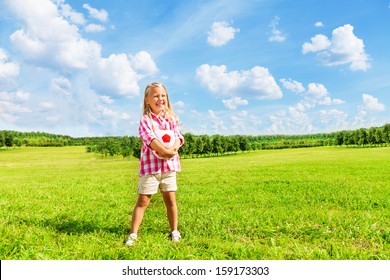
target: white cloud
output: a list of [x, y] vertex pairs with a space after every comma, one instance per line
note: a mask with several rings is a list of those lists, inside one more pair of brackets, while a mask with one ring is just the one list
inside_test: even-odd
[[87, 22], [86, 21], [83, 14], [78, 12], [75, 12], [70, 5], [66, 4], [60, 4], [60, 13], [66, 18], [67, 18], [72, 22], [79, 25], [83, 25]]
[[209, 135], [219, 134], [230, 135], [259, 135], [262, 121], [256, 113], [245, 110], [234, 111], [226, 110], [222, 110], [218, 111], [214, 110], [208, 110], [205, 112], [201, 112], [194, 110], [186, 110], [186, 114], [180, 115], [183, 122], [183, 132], [190, 132], [196, 135], [208, 134]]
[[0, 101], [20, 102], [24, 102], [30, 100], [30, 98], [31, 94], [27, 92], [21, 91], [18, 91], [14, 92], [0, 92]]
[[112, 96], [122, 96], [133, 97], [139, 95], [139, 87], [137, 82], [138, 80], [137, 74], [131, 66], [129, 58], [126, 54], [112, 54], [106, 59], [101, 59], [98, 64], [91, 78], [91, 88], [100, 94], [106, 95], [108, 94]]
[[156, 65], [151, 56], [148, 52], [144, 51], [141, 51], [134, 55], [129, 55], [131, 67], [141, 75], [148, 76], [156, 74], [159, 71]]
[[66, 78], [61, 76], [62, 77], [53, 78], [51, 82], [51, 90], [56, 93], [66, 97], [68, 97], [72, 95], [72, 85], [70, 81]]
[[307, 97], [315, 99], [320, 99], [324, 97], [328, 96], [328, 92], [326, 88], [323, 84], [311, 83], [308, 84], [308, 89], [306, 94], [306, 98]]
[[286, 40], [286, 35], [283, 34], [282, 31], [279, 30], [278, 26], [280, 18], [276, 16], [269, 26], [271, 27], [271, 34], [269, 38], [268, 37], [269, 41], [274, 42], [274, 41], [278, 42], [282, 42]]
[[[29, 60], [39, 67], [45, 67], [65, 73], [72, 69], [84, 70], [86, 75], [91, 77], [91, 88], [104, 95], [116, 95], [129, 97], [138, 95], [138, 81], [145, 76], [154, 74], [159, 70], [148, 52], [142, 51], [133, 56], [128, 56], [124, 54], [112, 54], [107, 58], [101, 57], [101, 46], [95, 41], [84, 39], [81, 35], [77, 26], [72, 24], [59, 14], [58, 7], [51, 1], [41, 0], [38, 6], [35, 0], [8, 0], [7, 4], [25, 23], [22, 29], [15, 31], [10, 37], [11, 41], [16, 49], [23, 55], [25, 59]], [[52, 80], [52, 89], [65, 95], [70, 96], [69, 82], [58, 80]], [[84, 7], [95, 17], [103, 21], [107, 19], [108, 15], [104, 10], [98, 11], [86, 3]], [[62, 8], [61, 12], [66, 14], [69, 19], [77, 14], [70, 6], [64, 5], [62, 0], [56, 3]]]
[[85, 27], [85, 31], [90, 32], [100, 32], [105, 30], [105, 27], [99, 24], [89, 24]]
[[246, 111], [241, 111], [231, 117], [231, 119], [236, 125], [240, 125], [240, 126], [248, 123], [248, 121], [249, 113]]
[[332, 99], [328, 96], [327, 96], [322, 100], [320, 100], [318, 104], [321, 105], [328, 105], [326, 106], [333, 105], [340, 105], [345, 103], [346, 102], [340, 99], [334, 98], [336, 99]]
[[[28, 101], [21, 100], [22, 95], [18, 96], [7, 94], [7, 100], [0, 100], [0, 118], [5, 124], [12, 123], [21, 129], [42, 129], [60, 132], [83, 135], [89, 134], [96, 135], [115, 133], [115, 131], [129, 132], [129, 125], [136, 126], [131, 120], [138, 116], [135, 112], [132, 116], [109, 107], [118, 107], [116, 103], [112, 105], [116, 97], [133, 97], [139, 94], [139, 81], [149, 75], [154, 75], [159, 70], [148, 52], [141, 51], [133, 55], [112, 53], [102, 58], [102, 46], [95, 41], [87, 39], [83, 36], [82, 30], [99, 29], [98, 25], [88, 25], [82, 14], [76, 11], [63, 0], [5, 0], [6, 6], [15, 16], [20, 24], [18, 28], [13, 31], [9, 37], [13, 53], [23, 63], [19, 66], [27, 69], [18, 74], [28, 75], [27, 79], [33, 81], [30, 90], [35, 97]], [[108, 14], [104, 10], [96, 11], [89, 4], [86, 9], [102, 20], [108, 20]], [[1, 50], [0, 59], [0, 72], [2, 64], [11, 63], [7, 59], [5, 52]], [[12, 88], [23, 87], [10, 80]], [[129, 108], [136, 107], [130, 102]]]
[[178, 101], [174, 103], [173, 106], [175, 108], [184, 108], [185, 107], [185, 103], [182, 101]]
[[16, 15], [25, 22], [22, 28], [16, 31], [10, 36], [11, 42], [16, 50], [22, 54], [24, 58], [33, 62], [40, 66], [49, 67], [57, 69], [85, 69], [100, 58], [101, 52], [101, 46], [96, 42], [82, 38], [76, 25], [70, 24], [65, 18], [61, 17], [55, 5], [50, 1], [41, 0], [38, 6], [34, 0], [8, 0], [7, 4]]
[[379, 100], [371, 95], [367, 94], [362, 94], [362, 98], [363, 102], [362, 107], [365, 111], [374, 112], [380, 112], [385, 110], [385, 105], [379, 102]]
[[232, 122], [231, 129], [234, 133], [230, 132], [230, 134], [237, 134], [252, 135], [256, 135], [262, 122], [257, 116], [251, 114], [247, 111], [241, 111], [232, 115], [230, 118]]
[[134, 55], [118, 54], [113, 54], [106, 58], [102, 58], [96, 66], [91, 76], [91, 88], [95, 90], [98, 93], [103, 95], [118, 96], [122, 96], [130, 98], [140, 95], [140, 88], [137, 82], [144, 77], [152, 75], [158, 72], [158, 69], [148, 52], [142, 51]]
[[248, 101], [245, 99], [240, 98], [242, 97], [233, 97], [233, 98], [225, 100], [222, 101], [224, 105], [227, 109], [234, 110], [238, 107], [236, 106], [241, 106], [248, 105]]
[[18, 63], [8, 62], [8, 58], [6, 54], [3, 49], [0, 48], [0, 79], [5, 79], [10, 77], [14, 77], [19, 75], [19, 71], [20, 71]]
[[320, 115], [320, 119], [321, 123], [327, 124], [331, 125], [333, 129], [342, 128], [346, 127], [348, 122], [348, 114], [342, 111], [336, 109], [332, 109], [330, 110], [321, 110], [319, 111]]
[[52, 102], [46, 101], [41, 101], [43, 102], [39, 102], [41, 103], [39, 104], [41, 108], [46, 109], [51, 109], [55, 107], [55, 106]]
[[331, 44], [331, 42], [325, 35], [319, 34], [311, 38], [311, 43], [307, 43], [307, 42], [303, 44], [302, 49], [303, 54], [305, 54], [311, 52], [316, 52], [327, 49]]
[[319, 21], [315, 23], [314, 26], [317, 27], [324, 27], [324, 24], [321, 22]]
[[103, 103], [107, 104], [111, 104], [115, 101], [109, 96], [100, 96], [100, 99]]
[[88, 10], [90, 16], [100, 21], [104, 22], [108, 20], [108, 15], [107, 11], [103, 9], [99, 10], [90, 6], [89, 4], [83, 4], [83, 9], [84, 7], [87, 11]]
[[[282, 110], [270, 116], [271, 126], [269, 133], [276, 133], [302, 134], [311, 133], [315, 133], [316, 129], [313, 123], [316, 118], [311, 116], [318, 114], [313, 109], [320, 105], [326, 106], [343, 104], [345, 102], [339, 99], [332, 99], [327, 89], [323, 84], [313, 83], [309, 83], [306, 91], [301, 83], [293, 80], [287, 81], [283, 79], [281, 80], [285, 87], [291, 89], [303, 97], [297, 104], [290, 106], [286, 110]], [[333, 119], [331, 115], [340, 117], [344, 117], [330, 125], [332, 127], [343, 127], [345, 124], [344, 120], [347, 116], [340, 111], [332, 109], [330, 111], [320, 110], [319, 117], [322, 123], [326, 123]]]
[[333, 29], [331, 41], [325, 35], [319, 34], [312, 38], [310, 43], [307, 42], [303, 44], [302, 49], [303, 54], [311, 52], [318, 52], [318, 56], [326, 66], [332, 66], [348, 64], [351, 71], [356, 71], [360, 70], [364, 71], [368, 70], [371, 66], [369, 62], [369, 58], [364, 49], [364, 45], [363, 40], [355, 36], [353, 32], [354, 27], [349, 24]]
[[218, 47], [222, 46], [226, 44], [233, 39], [234, 39], [235, 33], [239, 32], [240, 30], [229, 25], [229, 23], [222, 21], [224, 22], [214, 22], [211, 27], [211, 29], [208, 33], [208, 36], [207, 41], [211, 46]]
[[305, 91], [305, 89], [301, 83], [291, 79], [287, 80], [283, 78], [279, 80], [287, 90], [288, 89], [296, 93], [300, 93]]
[[340, 110], [334, 109], [330, 109], [332, 110], [320, 110], [319, 113], [319, 117], [320, 123], [322, 128], [321, 129], [322, 132], [332, 132], [339, 131], [351, 128], [351, 124], [349, 120], [349, 115], [345, 112]]
[[31, 109], [20, 104], [4, 101], [0, 101], [0, 105], [4, 108], [0, 108], [1, 109], [5, 108], [4, 112], [2, 109], [0, 112], [3, 113], [11, 112], [20, 113], [27, 113], [31, 112]]
[[310, 117], [305, 112], [300, 110], [296, 107], [288, 107], [287, 111], [283, 110], [274, 114], [270, 115], [269, 120], [271, 121], [271, 125], [269, 129], [269, 133], [280, 134], [278, 133], [289, 134], [302, 134], [309, 133], [313, 132], [313, 126]]
[[362, 94], [362, 104], [358, 106], [358, 110], [354, 123], [353, 122], [354, 127], [359, 127], [372, 126], [377, 125], [378, 121], [376, 118], [376, 114], [385, 111], [385, 105], [379, 102], [379, 100], [371, 95], [367, 94], [363, 93], [365, 94]]
[[328, 91], [324, 85], [322, 84], [313, 83], [309, 83], [307, 87], [307, 91], [303, 94], [304, 98], [303, 103], [308, 108], [313, 108], [318, 105], [339, 105], [344, 103], [345, 102], [339, 99], [331, 99]]
[[224, 123], [223, 118], [219, 116], [218, 115], [217, 113], [212, 110], [208, 110], [208, 121], [211, 127], [211, 128], [214, 132], [215, 133], [220, 134], [224, 134], [228, 132], [228, 130]]
[[282, 97], [282, 91], [276, 83], [273, 77], [269, 72], [267, 68], [256, 66], [249, 70], [235, 71], [228, 72], [225, 65], [218, 66], [214, 65], [203, 64], [196, 69], [196, 77], [202, 86], [206, 87], [209, 91], [218, 96], [224, 97], [244, 94], [259, 99], [277, 99]]
[[30, 93], [25, 92], [21, 91], [16, 92], [0, 92], [0, 119], [6, 122], [12, 123], [16, 122], [19, 118], [20, 114], [30, 113], [33, 111], [28, 107], [24, 104], [30, 99]]

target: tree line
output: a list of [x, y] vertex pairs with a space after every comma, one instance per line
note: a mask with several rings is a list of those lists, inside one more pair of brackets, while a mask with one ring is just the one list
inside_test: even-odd
[[[326, 146], [375, 146], [384, 145], [388, 146], [390, 143], [390, 123], [380, 127], [363, 128], [355, 130], [345, 130], [337, 132], [300, 135], [267, 135], [259, 136], [237, 135], [230, 136], [220, 135], [194, 135], [190, 133], [186, 133], [183, 135], [185, 139], [185, 144], [180, 150], [181, 157], [200, 157], [217, 156], [252, 150], [296, 148]], [[32, 146], [46, 147], [79, 146], [86, 146], [86, 151], [100, 154], [103, 156], [111, 156], [120, 155], [124, 157], [128, 157], [133, 156], [139, 158], [142, 144], [140, 138], [135, 136], [82, 137], [76, 138], [64, 135], [59, 135], [42, 132], [22, 132], [2, 130], [0, 133], [0, 148], [9, 147]]]

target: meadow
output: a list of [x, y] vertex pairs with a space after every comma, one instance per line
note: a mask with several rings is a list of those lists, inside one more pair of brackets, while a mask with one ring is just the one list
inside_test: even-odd
[[183, 237], [181, 243], [173, 243], [168, 239], [169, 229], [164, 205], [160, 194], [154, 195], [139, 232], [140, 242], [135, 246], [130, 248], [124, 245], [131, 219], [131, 214], [136, 198], [138, 160], [115, 157], [102, 158], [94, 153], [85, 153], [85, 147], [33, 148], [23, 147], [14, 149], [0, 150], [0, 260], [120, 260], [124, 259], [155, 260], [389, 260], [390, 254], [390, 148], [352, 148], [330, 147], [258, 151], [220, 157], [182, 160], [182, 171], [178, 176], [179, 190], [177, 194], [179, 213], [179, 228]]

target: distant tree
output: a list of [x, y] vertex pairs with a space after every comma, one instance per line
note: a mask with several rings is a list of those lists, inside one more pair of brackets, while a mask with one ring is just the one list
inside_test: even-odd
[[12, 147], [13, 145], [13, 137], [12, 132], [7, 132], [5, 135], [4, 140], [5, 146], [8, 147]]
[[120, 146], [121, 154], [124, 158], [131, 156], [133, 152], [130, 138], [127, 136], [126, 136], [122, 138]]
[[359, 141], [358, 139], [358, 144], [362, 146], [366, 145], [368, 143], [367, 138], [367, 134], [366, 129], [362, 128], [358, 131], [358, 135]]
[[218, 155], [223, 153], [222, 140], [221, 135], [215, 135], [213, 138], [212, 142], [213, 144], [213, 148], [212, 152]]
[[336, 138], [335, 143], [337, 145], [343, 145], [344, 143], [344, 135], [343, 131], [338, 132], [336, 133], [336, 137], [334, 138]]
[[5, 132], [4, 134], [1, 130], [0, 133], [0, 147], [6, 146], [5, 145], [5, 135], [4, 137]]
[[201, 138], [202, 138], [203, 146], [203, 153], [206, 154], [210, 154], [212, 151], [212, 143], [210, 137], [207, 135], [202, 135]]
[[374, 131], [373, 129], [369, 129], [368, 131], [367, 138], [368, 144], [373, 145], [371, 144], [375, 144], [376, 140], [375, 138]]
[[142, 146], [142, 142], [140, 138], [138, 137], [133, 137], [131, 143], [132, 141], [132, 145], [133, 155], [134, 157], [140, 159]]
[[244, 136], [240, 136], [239, 139], [239, 146], [241, 151], [246, 151], [250, 149], [250, 144], [249, 146], [248, 138]]
[[228, 139], [231, 137], [227, 136], [223, 136], [222, 134], [221, 139], [221, 145], [222, 149], [221, 152], [222, 154], [225, 153], [229, 152], [229, 144], [230, 140]]
[[387, 124], [383, 126], [382, 137], [384, 143], [389, 144], [390, 144], [390, 124]]
[[382, 129], [380, 128], [374, 128], [374, 132], [373, 132], [374, 134], [375, 142], [376, 144], [380, 144], [384, 143], [382, 141]]
[[181, 154], [186, 155], [192, 155], [195, 153], [196, 149], [195, 137], [193, 134], [189, 133], [186, 133], [183, 135], [185, 139], [185, 144], [180, 150]]
[[100, 144], [98, 150], [103, 156], [107, 156], [108, 155], [113, 156], [119, 153], [119, 143], [115, 142], [112, 138], [107, 138], [106, 141]]
[[200, 155], [204, 154], [204, 145], [203, 138], [199, 137], [200, 138], [196, 138], [195, 143], [195, 154]]
[[234, 136], [230, 137], [229, 141], [229, 145], [228, 150], [230, 152], [236, 152], [240, 149], [239, 146], [239, 136]]

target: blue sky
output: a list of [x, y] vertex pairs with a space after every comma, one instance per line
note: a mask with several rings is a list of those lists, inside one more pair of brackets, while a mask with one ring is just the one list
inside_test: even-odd
[[301, 0], [273, 0], [165, 1], [91, 0], [87, 1], [47, 0], [0, 0], [0, 130], [42, 131], [73, 136], [136, 135], [145, 85], [153, 81], [161, 81], [166, 85], [172, 104], [182, 123], [182, 131], [196, 134], [253, 135], [320, 133], [382, 125], [390, 121], [390, 0], [341, 0], [337, 1]]

